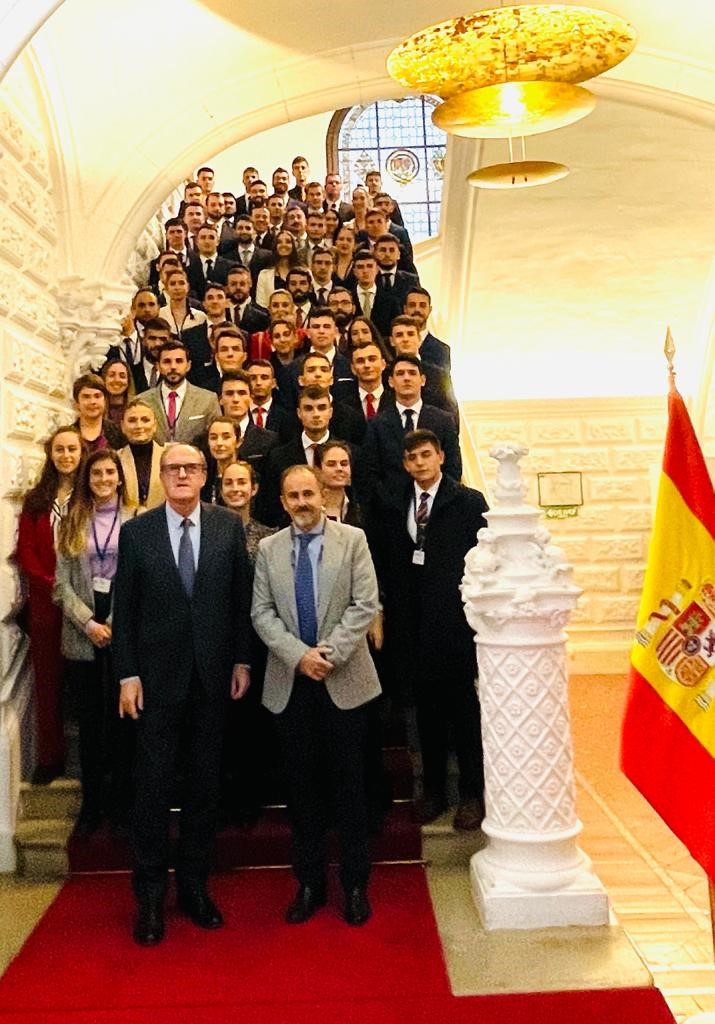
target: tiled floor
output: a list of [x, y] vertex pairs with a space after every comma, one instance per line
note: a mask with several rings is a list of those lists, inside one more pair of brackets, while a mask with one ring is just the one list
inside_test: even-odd
[[715, 969], [706, 876], [685, 849], [618, 769], [619, 725], [626, 693], [626, 679], [610, 676], [590, 677], [571, 679], [572, 724], [578, 787], [578, 811], [584, 826], [581, 845], [594, 862], [594, 868], [608, 890], [614, 912], [652, 974], [679, 1022], [698, 1012], [715, 1011]]
[[[616, 916], [667, 999], [679, 1023], [701, 1011], [715, 1011], [715, 975], [706, 878], [700, 868], [620, 772], [618, 765], [619, 728], [627, 683], [621, 676], [579, 677], [571, 680], [573, 732], [578, 788], [578, 809], [584, 828], [580, 844], [592, 859], [596, 872], [607, 888]], [[0, 974], [54, 894], [55, 885], [23, 883], [4, 878], [0, 884]], [[471, 850], [465, 836], [455, 842], [453, 862], [432, 868], [432, 897], [442, 904], [456, 941], [460, 941], [459, 927], [471, 929], [468, 939], [478, 947], [465, 868]], [[605, 942], [610, 955], [633, 971], [623, 936], [614, 929], [613, 942]], [[583, 959], [595, 964], [593, 976], [597, 976], [599, 952], [590, 936], [584, 936]], [[462, 924], [456, 923], [448, 904], [465, 912]], [[475, 962], [470, 950], [466, 948], [467, 961]], [[538, 988], [538, 976], [528, 982]], [[470, 990], [468, 977], [462, 991]]]

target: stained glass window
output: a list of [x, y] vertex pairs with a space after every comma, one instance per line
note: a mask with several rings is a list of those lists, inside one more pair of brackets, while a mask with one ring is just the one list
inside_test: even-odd
[[364, 184], [366, 172], [379, 169], [382, 177], [382, 188], [399, 204], [405, 224], [414, 243], [439, 233], [440, 208], [447, 135], [432, 124], [431, 113], [440, 102], [436, 97], [424, 96], [377, 102], [367, 106], [357, 106], [343, 112], [340, 127], [333, 135], [333, 148], [337, 142], [337, 152], [329, 153], [329, 162], [337, 169], [346, 184], [347, 199], [356, 185]]

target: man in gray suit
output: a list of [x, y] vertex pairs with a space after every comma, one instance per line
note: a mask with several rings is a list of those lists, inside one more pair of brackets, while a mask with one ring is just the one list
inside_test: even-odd
[[157, 427], [155, 439], [160, 445], [171, 441], [193, 445], [199, 437], [207, 431], [209, 423], [214, 417], [222, 415], [216, 394], [187, 382], [186, 378], [192, 366], [186, 347], [180, 341], [169, 341], [160, 348], [157, 364], [161, 378], [159, 385], [144, 392], [138, 397], [155, 412]]
[[281, 499], [292, 525], [260, 542], [255, 570], [252, 618], [255, 630], [269, 649], [262, 702], [275, 716], [284, 752], [290, 788], [290, 808], [294, 842], [294, 871], [300, 885], [285, 915], [292, 925], [305, 922], [326, 902], [326, 835], [329, 822], [324, 792], [328, 784], [340, 839], [340, 878], [345, 894], [345, 920], [352, 925], [364, 925], [371, 913], [366, 891], [369, 872], [368, 829], [365, 788], [365, 744], [367, 728], [367, 703], [381, 692], [365, 636], [378, 606], [377, 582], [363, 531], [325, 518], [319, 481], [313, 468], [303, 465], [286, 468], [281, 480]]

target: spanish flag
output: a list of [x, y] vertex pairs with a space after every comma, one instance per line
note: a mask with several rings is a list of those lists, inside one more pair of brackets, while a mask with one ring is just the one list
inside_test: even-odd
[[622, 770], [685, 845], [710, 878], [715, 880], [715, 492], [685, 404], [673, 386], [668, 399], [669, 420], [653, 531], [631, 660], [631, 686], [623, 727], [621, 758]]

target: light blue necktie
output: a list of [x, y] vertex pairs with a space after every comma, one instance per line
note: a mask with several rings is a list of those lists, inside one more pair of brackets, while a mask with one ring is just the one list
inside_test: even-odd
[[193, 524], [190, 519], [184, 518], [182, 521], [183, 532], [180, 540], [178, 554], [178, 568], [183, 587], [188, 598], [191, 599], [193, 592], [195, 572], [194, 556], [189, 531]]
[[298, 538], [300, 545], [300, 549], [295, 571], [295, 593], [298, 617], [300, 639], [311, 647], [315, 647], [317, 642], [317, 619], [312, 565], [308, 551], [308, 545], [315, 538], [316, 534], [299, 534]]

